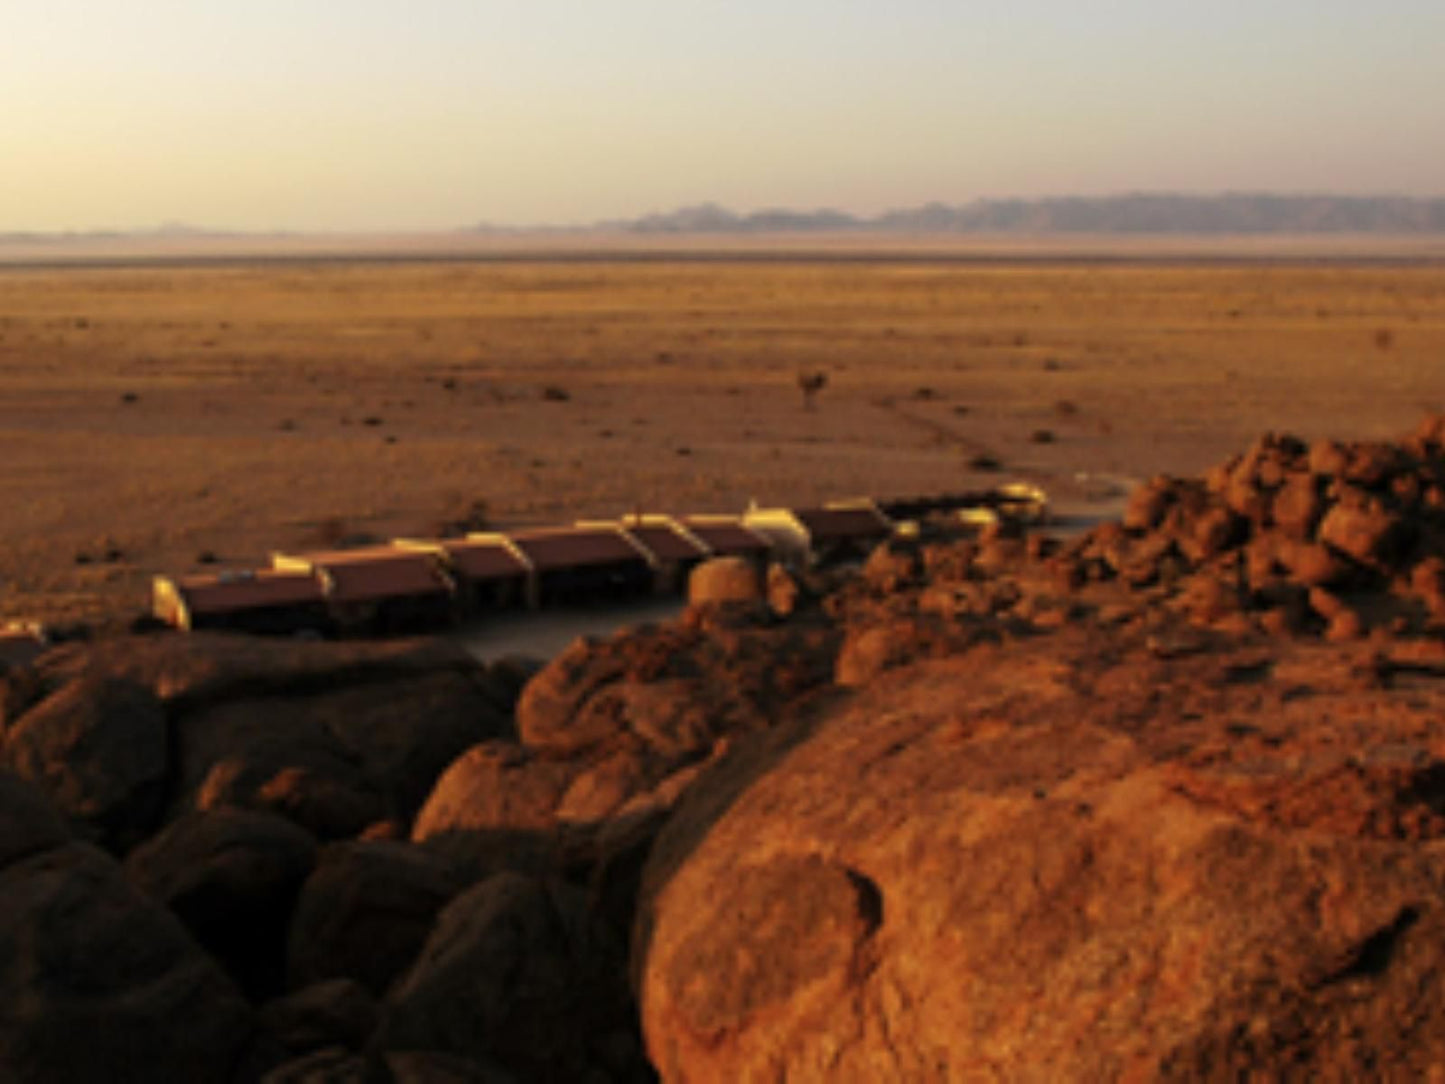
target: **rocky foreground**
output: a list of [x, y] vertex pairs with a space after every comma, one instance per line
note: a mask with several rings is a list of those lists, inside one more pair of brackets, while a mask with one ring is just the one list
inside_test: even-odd
[[980, 539], [890, 544], [857, 574], [821, 580], [720, 561], [700, 569], [683, 619], [572, 647], [543, 667], [513, 658], [483, 666], [442, 644], [300, 644], [169, 634], [64, 646], [4, 675], [0, 713], [0, 1078], [33, 1081], [502, 1081], [1074, 1079], [1424, 1078], [1445, 1056], [1445, 418], [1396, 444], [1313, 444], [1271, 437], [1199, 479], [1158, 479], [1135, 494], [1124, 520], [1065, 542], [994, 532]]

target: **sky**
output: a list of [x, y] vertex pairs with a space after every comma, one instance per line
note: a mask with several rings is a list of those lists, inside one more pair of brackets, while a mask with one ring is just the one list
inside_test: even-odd
[[240, 230], [433, 230], [473, 225], [580, 224], [713, 200], [736, 210], [831, 207], [863, 214], [935, 201], [1153, 191], [1260, 191], [1445, 196], [1445, 2], [1422, 0], [647, 0], [0, 0], [0, 231], [135, 229], [171, 222]]

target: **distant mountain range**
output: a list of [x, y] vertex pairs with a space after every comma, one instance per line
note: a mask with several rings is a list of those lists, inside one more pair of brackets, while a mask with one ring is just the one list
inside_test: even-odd
[[[1109, 196], [1026, 199], [982, 199], [956, 205], [939, 202], [864, 217], [833, 209], [802, 210], [779, 208], [740, 213], [711, 202], [643, 216], [578, 225], [501, 226], [482, 222], [451, 232], [451, 236], [583, 235], [588, 234], [758, 236], [774, 234], [879, 234], [931, 236], [1002, 235], [1294, 235], [1445, 235], [1445, 198], [1228, 193], [1217, 195], [1133, 193]], [[156, 228], [130, 231], [0, 232], [0, 246], [50, 247], [151, 245], [218, 242], [251, 246], [265, 242], [317, 246], [338, 238], [363, 239], [369, 236], [445, 237], [449, 234], [378, 230], [343, 233], [224, 230], [169, 223]]]
[[1389, 197], [1229, 193], [1221, 195], [1145, 194], [1035, 199], [985, 199], [957, 205], [934, 203], [865, 218], [830, 209], [806, 211], [773, 208], [741, 215], [711, 202], [628, 220], [599, 223], [597, 229], [646, 234], [689, 233], [740, 234], [856, 231], [923, 234], [1060, 233], [1126, 234], [1230, 234], [1445, 233], [1445, 199]]

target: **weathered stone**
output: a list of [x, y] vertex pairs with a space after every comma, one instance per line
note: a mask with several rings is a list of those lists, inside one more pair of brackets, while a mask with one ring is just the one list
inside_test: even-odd
[[619, 946], [606, 928], [588, 915], [583, 893], [510, 873], [489, 878], [458, 897], [443, 911], [418, 960], [390, 995], [379, 1047], [385, 1050], [423, 1050], [493, 1059], [523, 1079], [582, 1079], [606, 1061], [601, 1040], [627, 1025], [630, 1007]]
[[1255, 476], [1237, 473], [1232, 475], [1222, 495], [1227, 506], [1239, 516], [1255, 524], [1263, 524], [1268, 521], [1272, 502], [1271, 494], [1263, 488]]
[[186, 814], [130, 853], [124, 867], [133, 884], [177, 915], [197, 942], [219, 961], [253, 1001], [273, 996], [284, 987], [287, 931], [300, 887], [315, 865], [317, 844], [311, 835], [279, 815], [233, 808]]
[[463, 672], [444, 670], [398, 677], [380, 687], [366, 683], [307, 696], [230, 701], [185, 718], [179, 726], [184, 803], [198, 809], [227, 804], [273, 810], [287, 816], [325, 838], [345, 838], [388, 816], [407, 824], [445, 767], [475, 743], [512, 731], [511, 723]]
[[1279, 646], [1271, 656], [1222, 661], [1210, 650], [1161, 659], [1059, 633], [1014, 651], [988, 649], [888, 675], [828, 714], [777, 734], [698, 784], [665, 828], [649, 860], [634, 947], [647, 1046], [663, 1079], [957, 1079], [984, 1071], [1006, 1079], [1417, 1078], [1445, 1056], [1445, 857], [1434, 842], [1445, 838], [1444, 765], [1432, 751], [1445, 735], [1445, 692], [1430, 687], [1397, 697], [1385, 686], [1360, 684], [1348, 648]]
[[774, 711], [790, 697], [829, 680], [837, 645], [837, 631], [816, 621], [796, 620], [774, 626], [716, 624], [704, 629], [681, 622], [627, 631], [602, 642], [579, 641], [541, 671], [525, 688], [517, 708], [518, 731], [524, 745], [552, 757], [574, 758], [594, 749], [640, 741], [657, 758], [663, 772], [706, 753], [721, 735], [765, 727]]
[[1437, 454], [1445, 449], [1445, 414], [1433, 414], [1423, 419], [1408, 439], [1411, 444], [1423, 454]]
[[1438, 619], [1445, 616], [1445, 557], [1431, 556], [1422, 560], [1412, 568], [1409, 580], [1409, 587], [1412, 593], [1423, 602], [1430, 615]]
[[657, 770], [649, 764], [646, 755], [637, 749], [622, 749], [581, 770], [558, 800], [554, 814], [558, 822], [580, 824], [600, 823], [635, 795], [648, 789], [656, 778]]
[[1318, 476], [1338, 476], [1344, 474], [1349, 465], [1350, 459], [1348, 452], [1339, 442], [1326, 440], [1313, 443], [1309, 450], [1308, 461], [1308, 468], [1311, 473]]
[[1174, 503], [1176, 480], [1167, 475], [1157, 475], [1131, 492], [1121, 519], [1125, 529], [1133, 531], [1149, 531], [1161, 525], [1170, 506]]
[[179, 740], [180, 786], [174, 813], [233, 806], [270, 811], [285, 816], [325, 840], [353, 836], [386, 814], [387, 802], [380, 786], [366, 776], [354, 753], [318, 720], [307, 717], [305, 704], [284, 698], [225, 702], [183, 718], [177, 726]]
[[151, 692], [131, 681], [101, 678], [87, 678], [65, 685], [25, 713], [6, 733], [0, 763], [39, 786], [82, 833], [114, 851], [122, 851], [156, 828], [162, 812], [170, 763], [167, 717], [160, 703]]
[[1319, 587], [1310, 588], [1308, 595], [1309, 605], [1314, 612], [1327, 621], [1332, 619], [1350, 609], [1347, 603], [1337, 595]]
[[69, 833], [62, 817], [33, 784], [8, 771], [0, 770], [0, 869], [15, 861], [24, 859], [35, 853], [57, 847], [69, 841]]
[[1182, 531], [1177, 539], [1177, 546], [1191, 562], [1197, 564], [1205, 562], [1235, 546], [1247, 534], [1247, 525], [1228, 509], [1220, 506], [1214, 506], [1199, 513], [1191, 522], [1187, 531]]
[[358, 760], [365, 776], [386, 796], [393, 815], [408, 823], [442, 772], [458, 755], [479, 742], [508, 736], [514, 731], [510, 718], [497, 709], [468, 672], [443, 670], [388, 682], [381, 696], [378, 689], [363, 685], [306, 701], [307, 716], [336, 738]]
[[1270, 534], [1256, 534], [1249, 540], [1243, 551], [1246, 580], [1252, 590], [1259, 591], [1279, 577], [1280, 565], [1279, 558], [1282, 540]]
[[1399, 447], [1381, 442], [1361, 442], [1350, 445], [1348, 462], [1341, 474], [1348, 481], [1367, 489], [1379, 489], [1386, 486], [1396, 472], [1405, 468], [1406, 461]]
[[1324, 633], [1324, 638], [1331, 642], [1343, 642], [1358, 639], [1365, 634], [1366, 628], [1363, 618], [1357, 611], [1347, 607], [1334, 614], [1328, 621]]
[[461, 887], [449, 863], [423, 849], [397, 842], [337, 843], [324, 850], [319, 865], [304, 884], [289, 929], [288, 974], [293, 990], [334, 978], [350, 978], [380, 998], [395, 978], [410, 965], [441, 908]]
[[315, 983], [263, 1005], [259, 1013], [261, 1025], [278, 1041], [294, 1054], [301, 1055], [336, 1047], [352, 1051], [360, 1051], [377, 1027], [379, 1015], [377, 1002], [364, 986], [354, 980], [342, 978]]
[[1384, 569], [1398, 556], [1410, 535], [1409, 525], [1398, 515], [1386, 509], [1375, 500], [1352, 499], [1339, 501], [1323, 516], [1318, 531], [1319, 540], [1368, 567]]
[[1295, 539], [1306, 539], [1311, 538], [1325, 507], [1319, 479], [1307, 473], [1295, 473], [1290, 475], [1283, 485], [1275, 494], [1271, 507], [1273, 524], [1288, 537]]
[[766, 577], [767, 604], [772, 613], [780, 617], [790, 617], [798, 608], [803, 598], [803, 589], [797, 578], [781, 564], [774, 563], [769, 565]]
[[901, 540], [892, 540], [880, 544], [872, 551], [863, 566], [861, 573], [864, 582], [870, 590], [878, 594], [890, 594], [918, 581], [923, 568], [923, 558], [917, 544]]
[[582, 706], [598, 690], [617, 683], [628, 675], [628, 661], [620, 652], [610, 651], [598, 641], [578, 639], [546, 665], [524, 687], [517, 705], [517, 729], [522, 741], [529, 746], [554, 749], [560, 752], [574, 752], [605, 739], [617, 729], [605, 719], [592, 719], [587, 727], [578, 722]]
[[469, 750], [444, 772], [417, 817], [412, 832], [412, 841], [438, 841], [449, 854], [464, 851], [475, 863], [498, 862], [498, 869], [519, 861], [525, 869], [548, 865], [553, 848], [551, 836], [559, 803], [583, 767], [579, 763], [546, 759], [523, 747], [511, 743], [488, 742]]
[[762, 573], [755, 561], [736, 556], [710, 558], [694, 568], [689, 578], [688, 591], [689, 605], [698, 607], [739, 605], [763, 607], [766, 603], [766, 590]]
[[968, 579], [979, 550], [978, 544], [970, 539], [943, 544], [936, 543], [924, 546], [922, 552], [925, 580], [931, 582], [956, 582]]
[[1330, 587], [1346, 581], [1352, 576], [1353, 567], [1335, 551], [1320, 543], [1299, 541], [1283, 541], [1273, 550], [1292, 580], [1309, 587]]
[[158, 1080], [229, 1080], [242, 1061], [252, 1025], [251, 1012], [235, 987], [193, 943], [175, 918], [129, 885], [116, 862], [90, 845], [68, 842], [11, 862], [0, 870], [0, 1080], [146, 1083]]
[[986, 533], [980, 537], [979, 547], [973, 562], [973, 566], [990, 574], [1001, 574], [1022, 564], [1027, 559], [1027, 547], [1024, 538], [1004, 535], [991, 535]]
[[913, 619], [901, 619], [850, 629], [838, 657], [835, 670], [835, 683], [845, 687], [865, 686], [883, 672], [920, 659], [963, 652], [978, 643], [998, 638], [998, 630], [984, 623], [956, 621], [947, 622], [922, 617]]
[[205, 632], [169, 635], [96, 639], [93, 643], [64, 645], [48, 653], [35, 664], [43, 679], [53, 687], [87, 676], [128, 680], [144, 686], [177, 711], [188, 712], [205, 705], [231, 700], [312, 695], [364, 682], [382, 686], [390, 679], [445, 669], [472, 671], [478, 666], [461, 647], [441, 640], [379, 642], [315, 642]]
[[1190, 581], [1181, 593], [1180, 604], [1193, 620], [1202, 623], [1212, 623], [1229, 614], [1237, 612], [1241, 609], [1241, 600], [1237, 585], [1214, 576], [1201, 574]]

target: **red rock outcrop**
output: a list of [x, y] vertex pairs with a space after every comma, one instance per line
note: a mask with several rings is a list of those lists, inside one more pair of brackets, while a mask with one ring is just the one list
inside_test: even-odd
[[1073, 632], [1019, 646], [989, 647], [888, 675], [853, 699], [721, 768], [686, 799], [652, 854], [634, 951], [649, 1050], [664, 1079], [951, 1079], [977, 1072], [1018, 1079], [1216, 1079], [1246, 1072], [1334, 1077], [1413, 1077], [1445, 1055], [1445, 857], [1435, 843], [1445, 832], [1445, 670], [1339, 646], [1273, 645], [1160, 655], [1144, 639]]
[[[621, 961], [628, 930], [649, 1050], [665, 1079], [1030, 1079], [1415, 1078], [1445, 1060], [1445, 594], [1445, 417], [1400, 442], [1313, 442], [1273, 435], [1198, 478], [1157, 477], [1134, 494], [1123, 520], [1066, 540], [1023, 534], [1004, 523], [949, 542], [938, 525], [878, 549], [859, 573], [771, 572], [709, 587], [679, 620], [577, 644], [544, 667], [509, 659], [484, 668], [445, 644], [302, 644], [208, 635], [112, 638], [58, 648], [0, 675], [0, 757], [42, 788], [0, 773], [0, 1078], [278, 1080], [651, 1079]], [[71, 832], [126, 855], [126, 873]], [[78, 1020], [97, 1040], [67, 1045]]]

